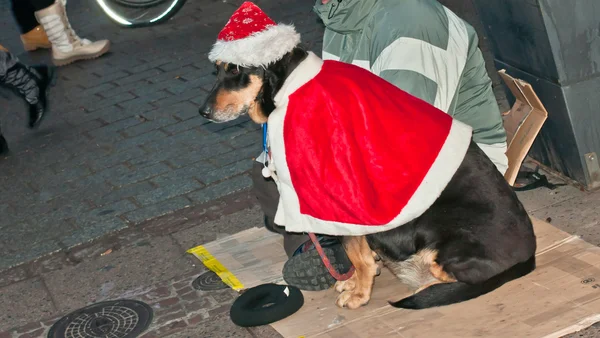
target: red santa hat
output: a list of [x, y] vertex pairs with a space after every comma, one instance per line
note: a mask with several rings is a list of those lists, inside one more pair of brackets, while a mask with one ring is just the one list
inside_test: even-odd
[[266, 66], [281, 59], [284, 55], [292, 50], [300, 41], [300, 35], [292, 25], [277, 24], [252, 2], [247, 1], [242, 4], [233, 14], [218, 36], [217, 40], [209, 54], [209, 59], [212, 63], [217, 60], [242, 66]]

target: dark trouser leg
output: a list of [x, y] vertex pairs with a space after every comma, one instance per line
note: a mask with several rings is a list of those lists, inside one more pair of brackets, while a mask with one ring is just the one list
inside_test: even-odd
[[24, 34], [32, 30], [39, 25], [34, 13], [36, 11], [36, 7], [34, 7], [30, 1], [24, 0], [11, 0], [11, 7], [13, 15], [21, 33]]
[[29, 32], [39, 25], [35, 16], [34, 12], [41, 10], [50, 6], [56, 1], [52, 0], [11, 0], [11, 8], [19, 29], [22, 34]]
[[274, 220], [278, 205], [280, 196], [275, 182], [270, 178], [267, 179], [262, 176], [263, 165], [255, 160], [251, 174], [253, 182], [253, 191], [265, 216], [265, 227], [269, 230], [283, 235], [284, 239], [284, 248], [288, 256], [291, 257], [298, 247], [307, 241], [310, 238], [304, 234], [287, 233], [283, 227], [277, 226], [274, 222]]
[[2, 134], [1, 128], [0, 130], [0, 155], [3, 155], [7, 153], [9, 149], [6, 140]]

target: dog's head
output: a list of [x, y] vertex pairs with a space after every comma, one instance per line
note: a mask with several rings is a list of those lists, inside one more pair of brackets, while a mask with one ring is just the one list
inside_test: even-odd
[[234, 64], [217, 61], [215, 65], [216, 69], [216, 82], [200, 111], [200, 115], [214, 122], [220, 123], [230, 121], [247, 114], [255, 122], [261, 124], [267, 122], [268, 117], [275, 108], [274, 98], [288, 76], [307, 55], [307, 51], [297, 46], [280, 60], [265, 67], [244, 67]]

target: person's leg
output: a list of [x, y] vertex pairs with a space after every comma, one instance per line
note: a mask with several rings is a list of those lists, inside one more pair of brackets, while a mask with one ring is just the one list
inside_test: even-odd
[[10, 53], [0, 51], [0, 85], [11, 89], [25, 100], [29, 106], [29, 127], [34, 128], [40, 123], [45, 113], [47, 105], [47, 100], [46, 98], [47, 90], [53, 81], [53, 68], [43, 65], [30, 67], [20, 62], [17, 57]]
[[11, 9], [16, 22], [21, 34], [20, 38], [26, 51], [32, 51], [41, 48], [47, 49], [52, 47], [45, 32], [38, 22], [34, 14], [36, 10], [45, 8], [51, 5], [53, 1], [51, 0], [11, 0]]
[[288, 257], [292, 257], [293, 255], [300, 246], [309, 240], [308, 236], [304, 234], [295, 234], [286, 232], [284, 227], [277, 226], [274, 222], [275, 215], [279, 201], [279, 193], [276, 184], [272, 178], [264, 178], [262, 175], [263, 164], [255, 161], [252, 170], [251, 175], [253, 183], [253, 192], [257, 199], [264, 214], [264, 219], [265, 227], [270, 231], [282, 234], [284, 242], [284, 248]]
[[[74, 31], [69, 22], [65, 6], [66, 1], [62, 0], [57, 0], [50, 5], [36, 11], [35, 14], [37, 20], [44, 28], [52, 45], [52, 51], [53, 61], [55, 65], [60, 66], [66, 65], [79, 60], [86, 60], [96, 58], [106, 53], [110, 48], [110, 42], [107, 40], [101, 40], [93, 42], [89, 40], [80, 38]], [[39, 5], [46, 3], [36, 3], [33, 5]]]
[[479, 147], [492, 161], [495, 165], [499, 172], [503, 175], [505, 174], [508, 168], [508, 159], [506, 155], [507, 147], [507, 142], [502, 142], [504, 143], [490, 144], [491, 145], [478, 143], [477, 144]]
[[0, 155], [5, 155], [9, 150], [7, 142], [2, 133], [1, 128], [0, 131]]
[[[263, 164], [255, 161], [251, 174], [253, 182], [253, 191], [264, 214], [265, 227], [271, 231], [282, 234], [284, 245], [284, 249], [289, 259], [285, 264], [282, 272], [284, 280], [289, 284], [304, 290], [318, 291], [327, 289], [334, 285], [336, 281], [325, 266], [307, 234], [297, 234], [285, 232], [285, 228], [275, 225], [274, 220], [280, 198], [276, 183], [270, 178], [266, 179], [262, 175]], [[347, 272], [350, 268], [351, 264], [338, 238], [326, 236], [318, 236], [321, 246], [335, 269], [343, 273]]]
[[34, 10], [34, 11], [38, 11], [46, 8], [54, 4], [55, 1], [53, 0], [15, 0], [18, 1], [22, 1], [29, 2]]
[[32, 30], [39, 25], [35, 17], [34, 13], [36, 9], [31, 5], [30, 1], [24, 0], [11, 0], [11, 9], [16, 22], [19, 29], [22, 34], [24, 34]]

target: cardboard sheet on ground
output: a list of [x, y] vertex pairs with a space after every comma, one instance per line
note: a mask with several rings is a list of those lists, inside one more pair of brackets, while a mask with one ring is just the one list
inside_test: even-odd
[[[537, 259], [537, 269], [526, 277], [511, 282], [491, 293], [470, 301], [445, 307], [415, 311], [396, 309], [388, 305], [387, 300], [397, 300], [409, 294], [409, 290], [405, 287], [385, 269], [376, 279], [372, 300], [367, 306], [357, 310], [338, 309], [334, 304], [337, 294], [332, 290], [317, 292], [304, 292], [305, 303], [302, 309], [294, 315], [271, 325], [284, 337], [467, 337], [558, 337], [584, 328], [600, 320], [600, 249], [547, 223], [533, 219], [538, 242]], [[280, 236], [269, 232], [263, 228], [254, 228], [207, 244], [202, 247], [216, 260], [246, 288], [269, 282], [284, 283], [280, 272], [286, 259]]]

